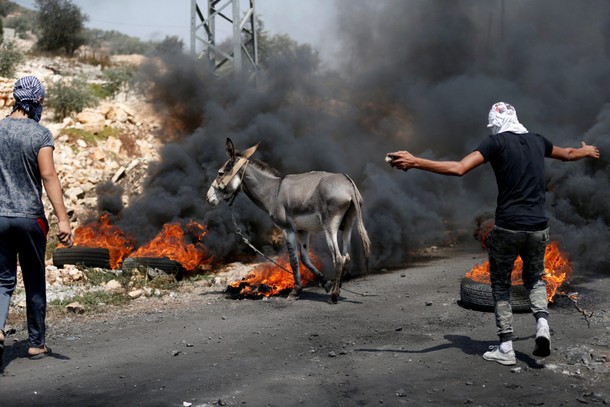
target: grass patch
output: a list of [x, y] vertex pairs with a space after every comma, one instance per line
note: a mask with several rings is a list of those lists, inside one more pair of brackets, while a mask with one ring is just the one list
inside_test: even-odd
[[184, 276], [184, 282], [193, 282], [204, 281], [211, 282], [214, 278], [215, 274], [209, 271], [205, 271], [203, 272], [195, 272], [188, 274]]
[[95, 134], [90, 132], [83, 129], [75, 128], [65, 128], [61, 130], [60, 134], [69, 136], [69, 142], [74, 142], [80, 138], [88, 144], [92, 144], [97, 143], [97, 139]]
[[117, 139], [121, 137], [121, 132], [119, 129], [109, 126], [104, 126], [104, 128], [98, 133], [97, 134], [97, 138], [100, 140], [105, 140], [111, 137], [117, 138]]
[[110, 293], [102, 291], [91, 291], [86, 293], [62, 300], [54, 300], [49, 303], [50, 306], [61, 308], [66, 314], [65, 308], [68, 304], [77, 301], [84, 307], [86, 313], [89, 312], [93, 312], [102, 309], [106, 309], [108, 305], [117, 306], [123, 305], [131, 301], [129, 297], [123, 294], [115, 293]]
[[112, 96], [112, 94], [103, 84], [95, 83], [88, 84], [92, 94], [97, 98], [100, 99], [104, 99], [110, 96]]
[[106, 140], [110, 137], [121, 138], [121, 132], [120, 130], [110, 126], [105, 126], [100, 132], [96, 133], [90, 132], [80, 128], [75, 128], [73, 127], [61, 129], [60, 135], [67, 135], [71, 142], [75, 142], [76, 140], [81, 139], [88, 144], [93, 145]]
[[123, 287], [127, 287], [131, 279], [131, 275], [127, 273], [123, 272], [116, 273], [102, 268], [84, 268], [83, 273], [86, 281], [88, 285], [97, 286], [104, 285], [111, 280], [115, 280], [119, 282]]
[[160, 275], [153, 278], [148, 282], [147, 286], [154, 289], [165, 290], [175, 290], [179, 288], [180, 284], [174, 275]]

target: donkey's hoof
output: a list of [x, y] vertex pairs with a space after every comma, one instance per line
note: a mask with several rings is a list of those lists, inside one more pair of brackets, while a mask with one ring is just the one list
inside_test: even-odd
[[339, 295], [337, 294], [331, 294], [331, 295], [328, 301], [329, 304], [337, 304], [338, 302]]
[[324, 281], [326, 282], [322, 282], [322, 286], [327, 293], [329, 293], [332, 287], [333, 283], [332, 281], [328, 280]]

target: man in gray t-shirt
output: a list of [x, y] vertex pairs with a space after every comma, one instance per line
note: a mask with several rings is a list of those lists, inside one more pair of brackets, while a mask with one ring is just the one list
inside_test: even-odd
[[45, 255], [48, 227], [42, 200], [43, 185], [58, 220], [57, 238], [62, 243], [70, 247], [73, 242], [70, 224], [63, 198], [61, 186], [55, 168], [53, 156], [54, 142], [50, 131], [37, 122], [41, 119], [45, 89], [36, 77], [26, 76], [16, 81], [14, 89], [15, 104], [10, 115], [0, 121], [0, 365], [4, 347], [5, 327], [8, 316], [11, 297], [16, 285], [17, 263], [20, 265], [26, 294], [27, 319], [29, 343], [28, 357], [38, 359], [50, 354], [51, 350], [45, 343], [46, 289], [45, 268]]

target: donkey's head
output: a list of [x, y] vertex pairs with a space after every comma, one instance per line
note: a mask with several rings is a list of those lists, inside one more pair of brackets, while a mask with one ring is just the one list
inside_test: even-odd
[[244, 173], [248, 163], [248, 159], [253, 155], [257, 148], [258, 144], [248, 149], [241, 154], [236, 152], [233, 143], [230, 138], [227, 138], [226, 145], [226, 151], [229, 158], [221, 167], [218, 171], [218, 175], [211, 185], [207, 193], [207, 202], [215, 207], [221, 200], [232, 201], [240, 190], [241, 185]]

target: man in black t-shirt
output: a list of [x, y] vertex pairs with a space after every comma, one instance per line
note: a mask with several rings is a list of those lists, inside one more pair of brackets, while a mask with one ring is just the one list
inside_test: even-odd
[[564, 161], [575, 161], [584, 158], [599, 158], [599, 149], [582, 142], [580, 149], [556, 147], [543, 136], [529, 132], [518, 120], [514, 107], [507, 103], [499, 102], [493, 105], [489, 112], [488, 127], [493, 133], [483, 140], [475, 150], [460, 161], [436, 161], [417, 157], [406, 151], [387, 153], [387, 159], [393, 167], [406, 171], [414, 168], [445, 175], [461, 176], [488, 161], [491, 165], [497, 181], [498, 193], [495, 217], [495, 225], [485, 241], [489, 256], [490, 276], [498, 336], [501, 344], [493, 346], [483, 355], [484, 359], [507, 365], [517, 364], [512, 344], [513, 330], [513, 313], [509, 302], [512, 270], [517, 257], [521, 256], [523, 263], [523, 281], [529, 296], [532, 311], [537, 321], [534, 355], [544, 357], [550, 354], [550, 329], [548, 323], [546, 284], [542, 278], [544, 271], [544, 256], [549, 237], [545, 204], [544, 158], [548, 157]]

